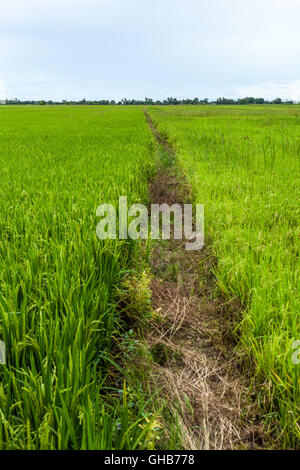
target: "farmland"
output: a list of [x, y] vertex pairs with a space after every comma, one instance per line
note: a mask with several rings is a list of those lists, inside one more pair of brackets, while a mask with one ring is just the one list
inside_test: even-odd
[[[131, 240], [99, 240], [96, 236], [96, 208], [103, 203], [118, 205], [118, 196], [127, 195], [129, 204], [149, 202], [149, 183], [157, 168], [157, 155], [154, 139], [147, 125], [142, 106], [2, 106], [0, 112], [0, 340], [5, 341], [8, 362], [0, 367], [0, 449], [133, 449], [148, 448], [153, 425], [144, 405], [149, 397], [140, 391], [126, 388], [126, 371], [120, 371], [120, 381], [113, 389], [106, 376], [115, 359], [115, 350], [121, 334], [126, 329], [115, 294], [128, 272], [137, 271], [137, 260], [148, 261], [139, 243]], [[299, 266], [300, 176], [300, 106], [149, 106], [147, 111], [158, 130], [175, 151], [176, 163], [191, 189], [194, 202], [205, 205], [205, 235], [217, 262], [214, 269], [216, 295], [229, 300], [236, 299], [241, 306], [233, 331], [246, 373], [251, 378], [253, 390], [266, 426], [271, 428], [275, 440], [281, 447], [296, 447], [299, 443], [299, 365], [292, 362], [293, 342], [299, 339], [300, 293]]]
[[299, 440], [299, 366], [292, 362], [293, 342], [299, 339], [300, 301], [300, 263], [299, 259], [300, 221], [300, 142], [299, 138], [300, 120], [300, 107], [224, 107], [206, 108], [153, 108], [149, 113], [159, 129], [174, 146], [179, 163], [192, 187], [195, 201], [205, 204], [206, 235], [210, 240], [218, 262], [216, 269], [217, 284], [221, 292], [228, 298], [237, 297], [245, 310], [236, 327], [240, 347], [247, 359], [247, 368], [251, 368], [258, 383], [263, 384], [260, 389], [259, 398], [267, 420], [276, 417], [284, 444], [294, 446]]
[[[127, 448], [135, 445], [141, 431], [138, 411], [131, 421], [128, 417], [126, 405], [118, 401], [110, 404], [101, 397], [113, 337], [119, 326], [111, 293], [127, 267], [129, 257], [134, 256], [135, 246], [129, 241], [108, 240], [100, 241], [96, 236], [96, 209], [100, 203], [116, 203], [120, 194], [127, 194], [129, 201], [145, 202], [147, 198], [147, 178], [153, 166], [152, 141], [142, 113], [138, 110], [106, 108], [17, 108], [0, 109], [0, 140], [1, 144], [0, 165], [1, 183], [0, 240], [0, 337], [7, 349], [7, 365], [1, 366], [0, 403], [0, 448], [5, 449]], [[134, 425], [128, 434], [128, 425]]]

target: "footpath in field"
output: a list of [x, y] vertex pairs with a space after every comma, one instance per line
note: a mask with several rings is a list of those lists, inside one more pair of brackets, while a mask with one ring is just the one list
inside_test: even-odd
[[[151, 266], [154, 277], [151, 286], [153, 307], [161, 319], [153, 323], [146, 334], [146, 341], [155, 363], [153, 374], [153, 390], [161, 389], [160, 395], [167, 403], [167, 408], [178, 425], [181, 437], [181, 445], [186, 449], [254, 449], [267, 447], [264, 439], [262, 426], [258, 418], [258, 411], [250, 391], [248, 378], [241, 372], [229, 326], [233, 322], [240, 307], [236, 304], [216, 297], [212, 267], [215, 261], [207, 244], [201, 251], [185, 251], [185, 240], [170, 240], [158, 241], [153, 248], [151, 258]], [[160, 135], [150, 118], [145, 111], [146, 120], [156, 140], [160, 157], [159, 169], [154, 181], [150, 184], [150, 203], [157, 204], [190, 203], [191, 199], [188, 186], [176, 164], [174, 153], [167, 141]]]

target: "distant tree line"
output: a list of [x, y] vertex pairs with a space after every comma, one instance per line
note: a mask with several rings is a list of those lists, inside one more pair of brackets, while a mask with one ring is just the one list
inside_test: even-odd
[[89, 100], [83, 99], [79, 101], [69, 100], [56, 101], [48, 100], [49, 101], [41, 100], [28, 100], [10, 99], [2, 100], [0, 103], [8, 105], [243, 105], [260, 104], [258, 105], [267, 104], [294, 104], [294, 101], [285, 101], [280, 98], [276, 98], [275, 100], [269, 101], [262, 98], [246, 97], [237, 99], [219, 98], [215, 101], [209, 101], [207, 98], [203, 99], [196, 98], [192, 99], [179, 99], [172, 97], [162, 100], [155, 100], [145, 97], [144, 100], [129, 99], [125, 98], [119, 101], [113, 100]]

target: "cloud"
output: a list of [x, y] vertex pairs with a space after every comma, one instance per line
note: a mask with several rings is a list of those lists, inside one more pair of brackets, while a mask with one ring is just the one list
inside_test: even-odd
[[287, 82], [267, 82], [249, 85], [239, 85], [234, 89], [233, 94], [236, 97], [254, 96], [255, 97], [263, 97], [270, 100], [275, 98], [280, 97], [285, 100], [300, 101], [300, 80], [295, 80]]
[[299, 99], [300, 62], [296, 60], [300, 53], [300, 31], [299, 26], [300, 0], [184, 0], [104, 0], [11, 0], [1, 5], [0, 26], [0, 79], [6, 83], [6, 93], [11, 97], [34, 99], [38, 96], [47, 99], [69, 99], [81, 97], [100, 98], [145, 97], [161, 98], [172, 95], [216, 98], [220, 96], [242, 96], [246, 94]]

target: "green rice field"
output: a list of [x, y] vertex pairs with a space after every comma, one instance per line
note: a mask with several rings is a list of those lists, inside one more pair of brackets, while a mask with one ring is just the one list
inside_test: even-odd
[[136, 248], [131, 241], [108, 240], [100, 241], [96, 236], [96, 208], [103, 202], [117, 203], [120, 194], [128, 195], [128, 201], [145, 202], [147, 198], [147, 178], [153, 167], [152, 139], [140, 109], [89, 107], [42, 108], [38, 107], [0, 107], [0, 202], [0, 339], [5, 342], [7, 353], [7, 364], [0, 367], [0, 449], [54, 449], [133, 448], [139, 445], [141, 430], [140, 423], [142, 407], [130, 419], [126, 403], [105, 400], [105, 374], [109, 362], [112, 340], [118, 325], [112, 293]]
[[[103, 203], [118, 205], [118, 196], [127, 195], [129, 204], [148, 202], [148, 184], [157, 167], [154, 139], [147, 125], [142, 106], [0, 106], [0, 339], [6, 344], [7, 362], [0, 366], [0, 449], [153, 449], [152, 439], [155, 416], [148, 413], [146, 391], [127, 389], [125, 378], [113, 388], [107, 377], [108, 370], [114, 365], [116, 345], [124, 328], [115, 296], [124, 276], [143, 255], [138, 242], [130, 240], [98, 240], [96, 208]], [[205, 235], [218, 261], [215, 271], [217, 291], [230, 299], [238, 299], [244, 311], [236, 320], [237, 348], [241, 351], [247, 372], [252, 378], [256, 397], [266, 424], [274, 428], [274, 439], [284, 448], [296, 448], [300, 440], [299, 406], [300, 400], [299, 365], [293, 359], [293, 343], [300, 338], [299, 322], [300, 316], [300, 106], [149, 106], [147, 111], [160, 132], [174, 148], [178, 164], [192, 188], [194, 202], [205, 205]]]
[[237, 326], [241, 347], [248, 357], [249, 365], [259, 383], [263, 384], [258, 397], [266, 414], [266, 419], [276, 418], [279, 422], [280, 436], [286, 446], [299, 444], [300, 430], [299, 416], [300, 396], [299, 365], [293, 363], [293, 342], [300, 339], [300, 173], [300, 106], [248, 106], [244, 107], [218, 106], [209, 108], [189, 107], [152, 108], [149, 113], [159, 129], [175, 147], [177, 157], [188, 181], [192, 185], [195, 201], [205, 205], [206, 236], [211, 240], [213, 250], [218, 260], [216, 272], [219, 288], [228, 298], [237, 297], [244, 307], [244, 313]]

